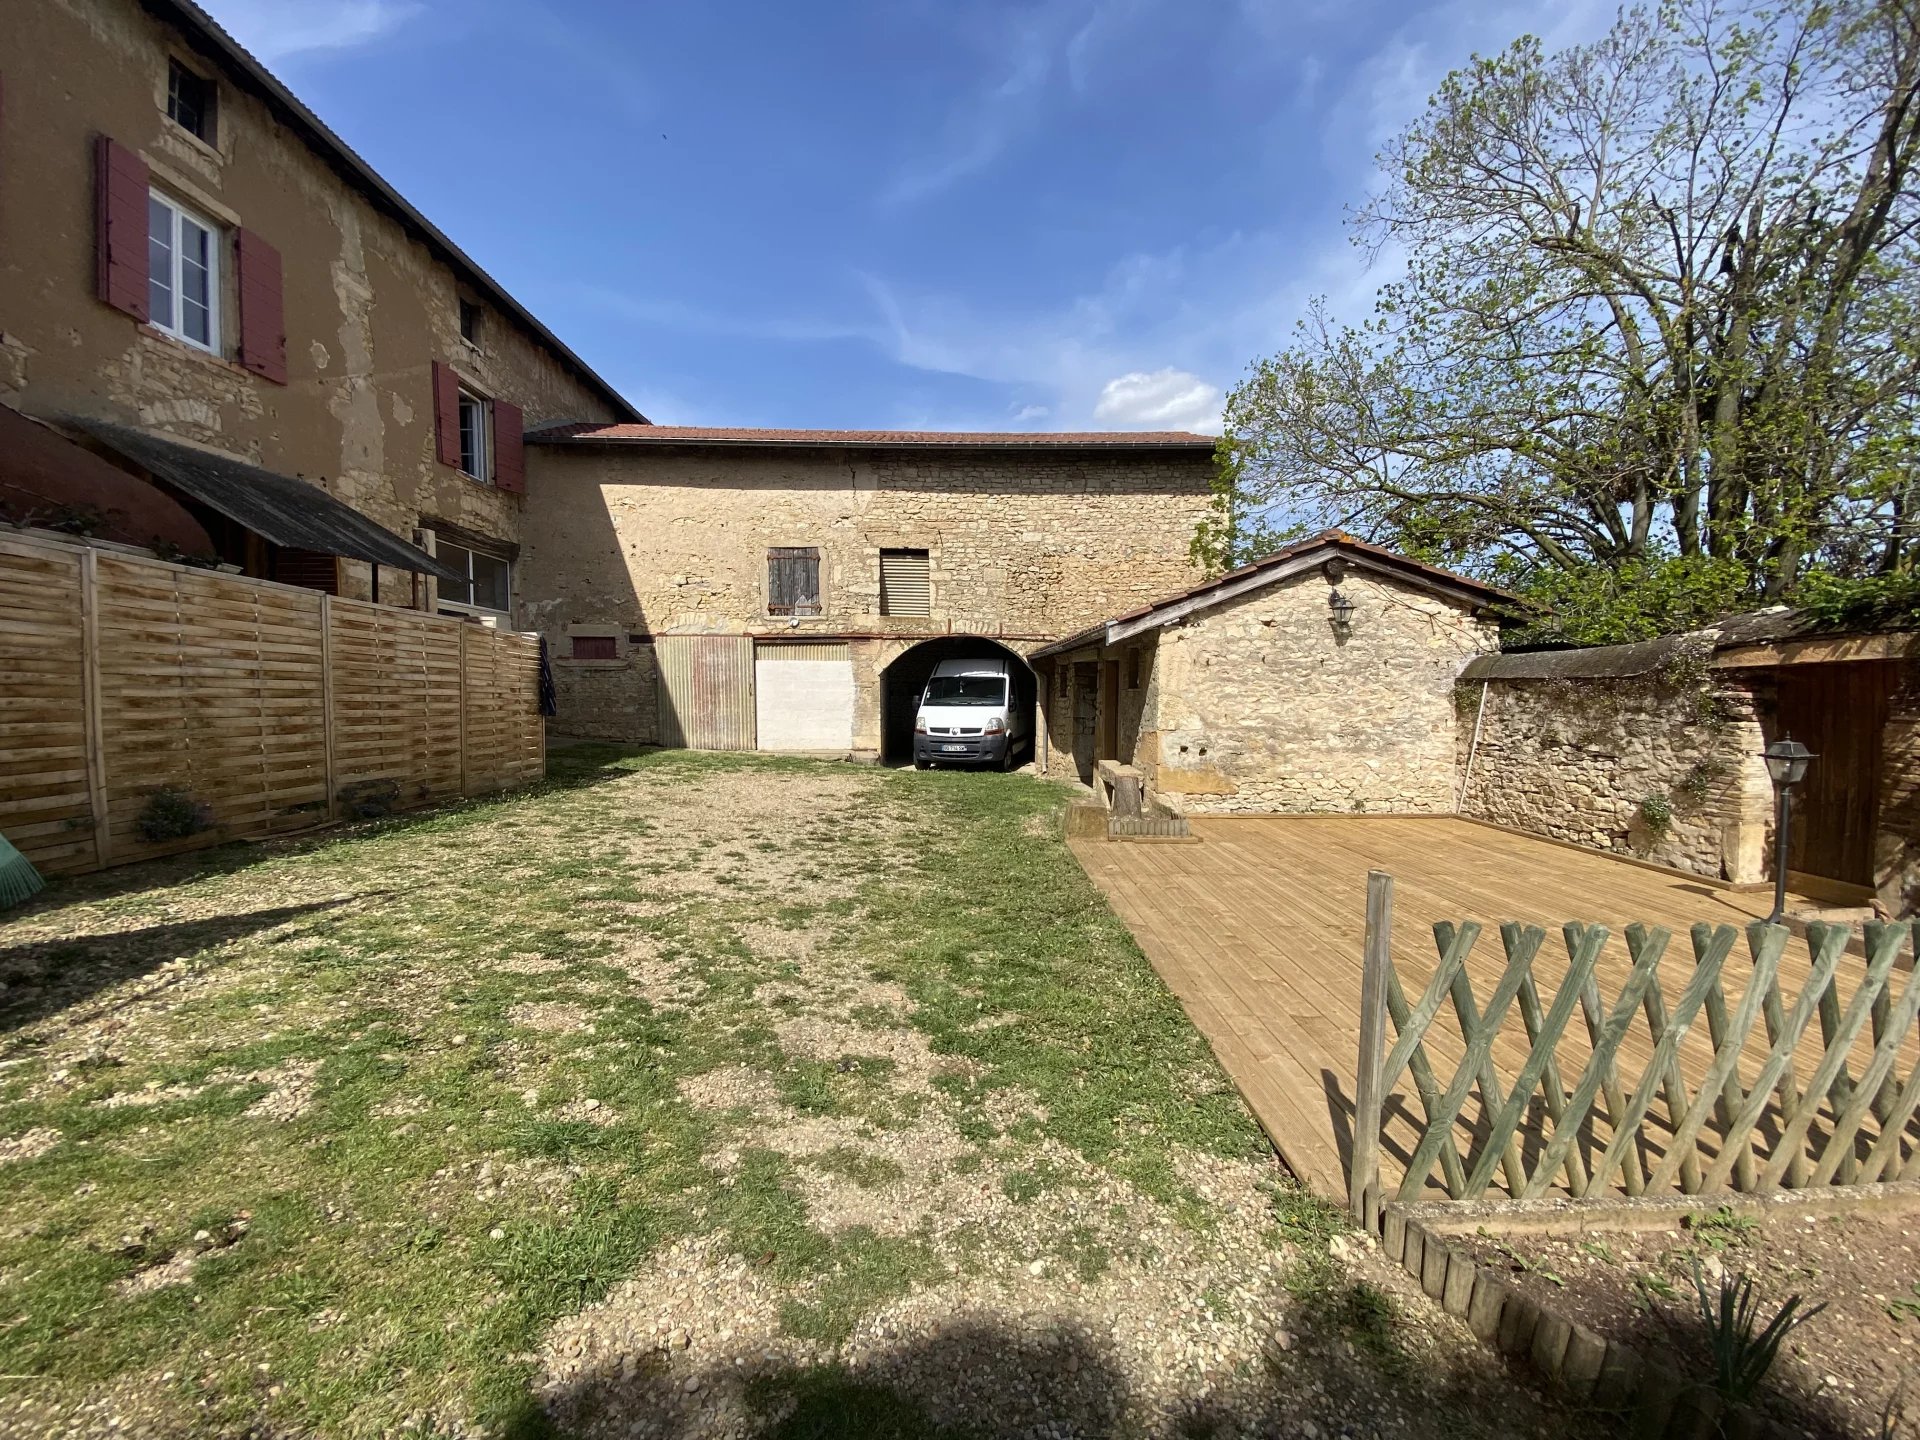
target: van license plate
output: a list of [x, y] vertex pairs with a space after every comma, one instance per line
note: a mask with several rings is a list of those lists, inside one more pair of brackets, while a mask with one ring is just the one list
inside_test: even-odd
[[963, 744], [943, 744], [940, 748], [943, 753], [963, 753], [968, 747]]

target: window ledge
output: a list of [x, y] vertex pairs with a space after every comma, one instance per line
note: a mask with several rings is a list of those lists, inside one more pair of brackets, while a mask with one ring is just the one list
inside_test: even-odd
[[234, 374], [252, 377], [253, 373], [234, 360], [154, 326], [149, 322], [141, 322], [138, 329], [142, 339], [155, 342], [166, 347], [167, 353], [180, 355]]
[[576, 670], [621, 670], [629, 668], [629, 661], [625, 659], [578, 659], [568, 656], [552, 656], [552, 663]]
[[[169, 138], [185, 142], [204, 157], [223, 165], [228, 157], [215, 145], [210, 143], [163, 112], [162, 118]], [[216, 120], [216, 131], [220, 128]]]

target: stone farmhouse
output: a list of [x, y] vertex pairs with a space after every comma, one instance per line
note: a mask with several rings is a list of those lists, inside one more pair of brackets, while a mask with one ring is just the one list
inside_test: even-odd
[[[0, 403], [51, 424], [133, 480], [134, 491], [64, 451], [53, 432], [14, 424], [0, 463], [0, 497], [12, 514], [82, 524], [76, 509], [124, 513], [139, 490], [143, 507], [167, 504], [184, 534], [204, 533], [216, 558], [249, 574], [387, 604], [507, 619], [526, 500], [523, 430], [560, 419], [641, 420], [636, 410], [392, 188], [194, 4], [160, 0], [5, 0], [0, 9]], [[85, 468], [94, 481], [54, 494], [48, 479]]]
[[1039, 769], [1089, 779], [1100, 760], [1133, 765], [1165, 812], [1456, 813], [1747, 884], [1764, 874], [1771, 827], [1759, 745], [1790, 730], [1826, 756], [1793, 860], [1799, 874], [1903, 914], [1920, 898], [1920, 700], [1913, 637], [1813, 637], [1778, 615], [1577, 660], [1498, 654], [1497, 590], [1333, 533], [1214, 580], [1194, 567], [1190, 541], [1213, 501], [1213, 440], [1190, 434], [973, 434], [653, 426], [189, 0], [0, 0], [0, 518], [357, 601], [540, 634], [550, 660], [555, 733], [664, 744], [888, 758], [904, 755], [924, 679], [942, 658], [1006, 657], [1034, 714]]

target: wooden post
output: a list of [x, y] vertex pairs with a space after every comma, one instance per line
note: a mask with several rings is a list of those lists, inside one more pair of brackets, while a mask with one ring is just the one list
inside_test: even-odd
[[1350, 1172], [1350, 1208], [1355, 1219], [1371, 1228], [1377, 1226], [1380, 1194], [1379, 1150], [1384, 1098], [1382, 1090], [1391, 934], [1393, 881], [1390, 873], [1369, 871], [1361, 1001], [1360, 1034]]
[[332, 596], [322, 593], [320, 597], [319, 621], [320, 627], [322, 692], [321, 696], [324, 756], [324, 775], [326, 791], [326, 815], [329, 821], [337, 819], [337, 767], [335, 753], [334, 682], [332, 646]]
[[458, 666], [458, 695], [460, 778], [460, 793], [463, 797], [468, 794], [468, 769], [467, 704], [468, 700], [467, 641], [468, 624], [462, 622], [456, 624]]
[[94, 829], [95, 864], [101, 868], [111, 863], [111, 832], [106, 781], [98, 603], [97, 553], [89, 548], [80, 554], [80, 574], [83, 635], [83, 697], [87, 778]]

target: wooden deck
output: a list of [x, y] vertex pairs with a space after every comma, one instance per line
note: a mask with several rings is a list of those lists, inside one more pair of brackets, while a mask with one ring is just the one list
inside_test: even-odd
[[[1687, 932], [1694, 922], [1742, 925], [1770, 909], [1771, 891], [1743, 892], [1449, 817], [1298, 816], [1195, 819], [1200, 845], [1168, 846], [1075, 839], [1072, 848], [1210, 1043], [1292, 1170], [1319, 1194], [1343, 1201], [1356, 1067], [1366, 875], [1374, 867], [1395, 876], [1394, 961], [1414, 995], [1435, 969], [1434, 921], [1475, 919], [1487, 928], [1468, 966], [1475, 990], [1484, 1001], [1504, 963], [1496, 925], [1510, 919], [1546, 926], [1551, 934], [1537, 967], [1543, 984], [1566, 969], [1558, 927], [1568, 920], [1600, 922], [1618, 933], [1632, 920], [1670, 928], [1675, 936], [1663, 972], [1692, 962]], [[1418, 1101], [1403, 1087], [1388, 1099], [1382, 1180], [1397, 1186], [1417, 1131]], [[1610, 1004], [1626, 974], [1625, 946], [1616, 938], [1598, 978]], [[1509, 1080], [1524, 1058], [1526, 1036], [1515, 1024], [1494, 1057]], [[1806, 974], [1805, 945], [1795, 940], [1781, 975]], [[1710, 1055], [1703, 1036], [1685, 1068], [1703, 1070]], [[1445, 1076], [1458, 1060], [1442, 1046], [1433, 1053]], [[1645, 1057], [1622, 1051], [1623, 1068], [1636, 1077]]]

